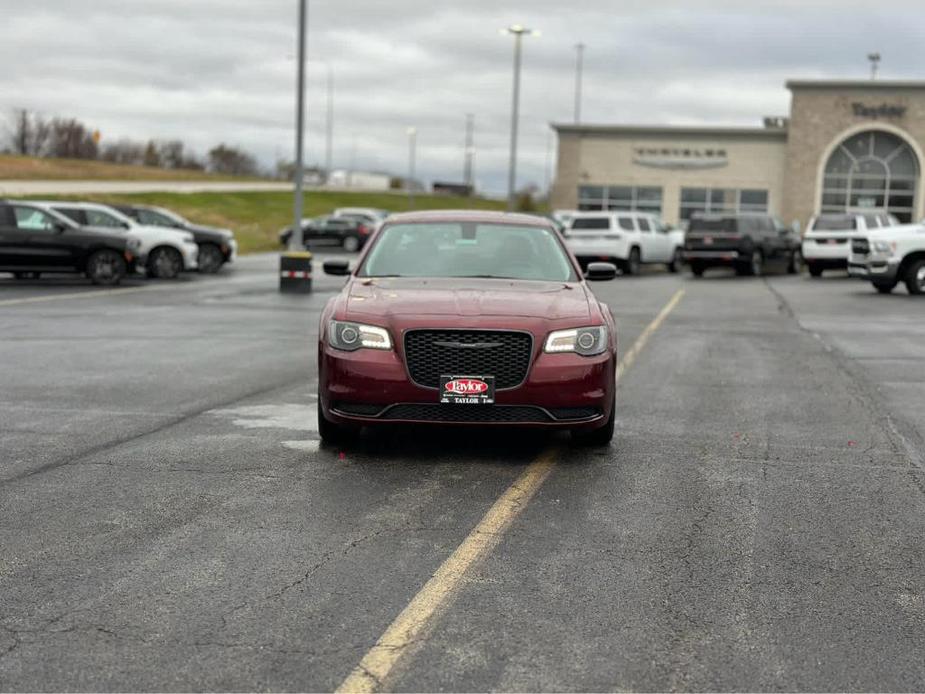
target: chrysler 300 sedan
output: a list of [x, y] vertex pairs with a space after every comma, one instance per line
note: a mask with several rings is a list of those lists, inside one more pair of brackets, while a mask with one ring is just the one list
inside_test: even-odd
[[467, 426], [519, 426], [569, 429], [574, 441], [604, 446], [614, 433], [616, 338], [613, 314], [594, 295], [584, 280], [613, 279], [617, 268], [607, 263], [590, 263], [585, 277], [549, 220], [533, 216], [482, 212], [442, 212], [395, 214], [375, 234], [352, 270], [346, 260], [329, 260], [323, 265], [327, 274], [349, 276], [343, 290], [329, 301], [322, 314], [319, 335], [319, 434], [325, 442], [342, 442], [362, 426], [404, 423]]

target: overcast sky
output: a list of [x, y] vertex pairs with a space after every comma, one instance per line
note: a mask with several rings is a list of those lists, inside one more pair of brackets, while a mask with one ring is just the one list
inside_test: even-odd
[[[513, 39], [499, 34], [499, 28], [517, 22], [543, 32], [524, 41], [519, 183], [546, 184], [549, 122], [572, 120], [575, 43], [586, 43], [583, 121], [597, 123], [758, 125], [763, 115], [787, 114], [789, 96], [782, 84], [788, 78], [859, 78], [868, 76], [867, 52], [882, 53], [882, 78], [925, 78], [925, 27], [921, 2], [828, 0], [707, 2], [584, 0], [562, 1], [310, 0], [307, 162], [324, 162], [325, 64], [333, 69], [335, 89], [334, 166], [406, 172], [408, 126], [418, 130], [418, 174], [425, 179], [462, 179], [464, 114], [472, 112], [476, 120], [476, 178], [482, 188], [496, 193], [505, 189], [509, 129]], [[0, 0], [0, 108], [28, 107], [48, 115], [75, 116], [101, 131], [104, 142], [121, 138], [182, 138], [201, 153], [220, 141], [249, 149], [269, 168], [277, 159], [292, 158], [297, 0]]]

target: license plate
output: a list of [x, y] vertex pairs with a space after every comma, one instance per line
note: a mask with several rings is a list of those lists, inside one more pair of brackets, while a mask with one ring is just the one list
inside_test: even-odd
[[444, 404], [469, 404], [476, 405], [483, 404], [487, 405], [494, 404], [495, 384], [495, 376], [471, 376], [445, 375], [440, 377], [440, 402]]
[[713, 237], [707, 236], [703, 238], [703, 241], [704, 245], [712, 245], [714, 241]]

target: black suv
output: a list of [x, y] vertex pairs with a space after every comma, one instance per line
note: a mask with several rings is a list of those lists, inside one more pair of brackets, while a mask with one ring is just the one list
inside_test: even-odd
[[226, 263], [231, 263], [236, 258], [237, 244], [231, 231], [214, 227], [194, 224], [174, 212], [158, 207], [142, 205], [112, 205], [110, 206], [143, 225], [164, 227], [191, 232], [199, 248], [198, 264], [199, 271], [205, 273], [215, 273]]
[[[329, 247], [340, 247], [349, 252], [353, 252], [361, 250], [373, 231], [372, 225], [352, 217], [323, 216], [316, 218], [303, 220], [302, 232], [303, 236], [303, 244], [306, 248]], [[279, 232], [279, 238], [281, 245], [288, 246], [293, 227], [289, 226]]]
[[91, 227], [80, 227], [64, 216], [32, 206], [27, 203], [0, 201], [0, 272], [10, 272], [18, 279], [38, 278], [43, 273], [84, 273], [94, 284], [115, 285], [129, 272], [134, 272], [136, 253], [140, 242], [123, 234], [115, 234], [108, 230]]
[[791, 273], [798, 273], [803, 269], [799, 234], [770, 215], [754, 213], [724, 214], [694, 213], [685, 236], [684, 257], [695, 276], [701, 276], [707, 267], [718, 266], [733, 267], [738, 275], [762, 275], [765, 269], [773, 266]]

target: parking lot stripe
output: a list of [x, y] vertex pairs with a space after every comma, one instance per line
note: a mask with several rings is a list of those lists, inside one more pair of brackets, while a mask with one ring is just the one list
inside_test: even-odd
[[[548, 477], [555, 465], [560, 449], [552, 448], [545, 451], [513, 482], [452, 554], [443, 563], [403, 610], [338, 688], [336, 692], [374, 692], [381, 688], [385, 679], [410, 645], [417, 641], [439, 609], [445, 605], [462, 583], [468, 570], [491, 551], [500, 541], [506, 531], [523, 510]], [[677, 305], [685, 293], [680, 288], [642, 332], [618, 364], [614, 380], [619, 382], [653, 334]]]
[[133, 287], [118, 289], [90, 290], [82, 292], [78, 292], [41, 296], [28, 297], [16, 299], [0, 300], [0, 306], [6, 306], [46, 302], [58, 300], [63, 300], [85, 298], [90, 298], [108, 295], [125, 294], [154, 290], [161, 287], [143, 286], [145, 287]]

